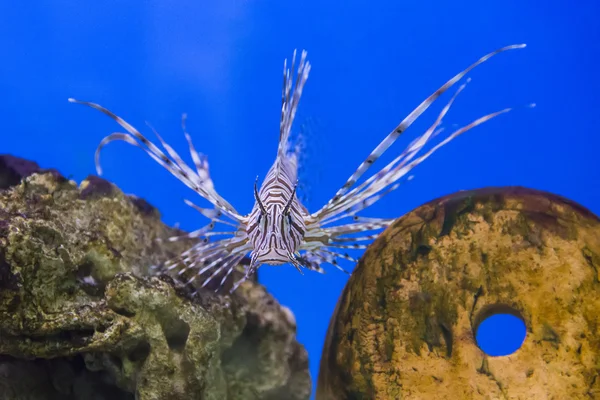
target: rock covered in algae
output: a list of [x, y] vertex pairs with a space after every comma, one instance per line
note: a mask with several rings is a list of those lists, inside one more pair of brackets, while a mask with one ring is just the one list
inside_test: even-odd
[[[90, 177], [78, 186], [53, 171], [42, 173], [34, 168], [21, 168], [23, 163], [3, 163], [0, 177], [8, 177], [5, 191], [0, 189], [0, 400], [91, 399], [203, 399], [208, 400], [247, 399], [308, 399], [311, 387], [306, 350], [296, 341], [294, 316], [279, 304], [256, 282], [247, 282], [231, 297], [203, 290], [192, 296], [189, 289], [168, 276], [149, 276], [148, 267], [176, 255], [190, 244], [176, 242], [161, 247], [154, 239], [171, 237], [176, 232], [162, 224], [158, 212], [142, 200], [125, 195], [113, 185], [97, 177]], [[14, 178], [27, 176], [19, 183]]]
[[[509, 187], [460, 192], [431, 202], [414, 210], [398, 220], [367, 250], [343, 291], [331, 322], [322, 356], [317, 393], [317, 400], [362, 399], [600, 399], [600, 222], [598, 217], [573, 202], [551, 194], [521, 188]], [[498, 313], [509, 313], [522, 319], [526, 326], [526, 337], [520, 349], [510, 355], [499, 357], [488, 356], [477, 345], [475, 333], [481, 320]]]

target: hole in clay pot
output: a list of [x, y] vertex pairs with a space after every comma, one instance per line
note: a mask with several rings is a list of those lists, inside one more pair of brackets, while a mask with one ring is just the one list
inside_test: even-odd
[[526, 325], [520, 312], [509, 306], [500, 304], [496, 304], [487, 306], [479, 312], [476, 320], [475, 329], [475, 336], [478, 347], [485, 353], [490, 356], [506, 356], [515, 353], [522, 345], [526, 336]]

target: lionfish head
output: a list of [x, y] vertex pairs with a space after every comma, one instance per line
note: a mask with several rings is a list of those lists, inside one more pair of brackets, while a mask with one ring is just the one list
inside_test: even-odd
[[297, 262], [295, 254], [302, 243], [304, 232], [304, 222], [301, 215], [297, 213], [298, 207], [293, 204], [298, 201], [295, 195], [295, 189], [287, 197], [272, 191], [265, 191], [262, 201], [255, 184], [255, 204], [248, 221], [247, 228], [247, 235], [253, 247], [251, 254], [251, 265], [255, 268], [262, 264], [277, 265], [291, 263], [296, 266]]

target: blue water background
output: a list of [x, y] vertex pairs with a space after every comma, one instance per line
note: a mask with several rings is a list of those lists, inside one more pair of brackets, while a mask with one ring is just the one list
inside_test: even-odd
[[[365, 213], [370, 216], [395, 217], [437, 197], [463, 189], [502, 185], [521, 185], [558, 193], [600, 213], [599, 169], [600, 83], [600, 3], [596, 1], [370, 1], [276, 0], [160, 1], [48, 1], [0, 1], [0, 107], [2, 119], [0, 151], [35, 160], [43, 167], [55, 167], [78, 182], [94, 172], [93, 153], [100, 139], [120, 127], [98, 112], [66, 102], [69, 96], [101, 103], [146, 132], [146, 119], [183, 155], [187, 148], [180, 127], [181, 112], [189, 115], [188, 126], [198, 149], [209, 156], [212, 176], [219, 192], [243, 214], [253, 205], [252, 186], [257, 175], [264, 176], [274, 159], [278, 137], [282, 62], [295, 48], [308, 50], [313, 67], [301, 104], [295, 130], [305, 124], [309, 136], [303, 180], [310, 196], [306, 206], [313, 212], [328, 200], [364, 158], [395, 125], [438, 86], [482, 55], [507, 44], [527, 43], [528, 48], [498, 55], [471, 73], [472, 80], [445, 119], [445, 125], [464, 124], [487, 113], [512, 105], [520, 108], [482, 126], [451, 143], [414, 171], [415, 179]], [[323, 340], [332, 311], [348, 277], [329, 267], [327, 275], [309, 274], [301, 277], [291, 266], [261, 268], [261, 283], [296, 314], [299, 340], [309, 351], [311, 374], [316, 379]], [[181, 201], [198, 197], [137, 149], [119, 142], [106, 148], [103, 154], [104, 175], [127, 192], [141, 196], [160, 209], [165, 222], [194, 230], [206, 221]], [[388, 161], [430, 124], [447, 99], [447, 95], [406, 133], [407, 137], [391, 148]], [[523, 107], [532, 101], [538, 104], [533, 110]]]

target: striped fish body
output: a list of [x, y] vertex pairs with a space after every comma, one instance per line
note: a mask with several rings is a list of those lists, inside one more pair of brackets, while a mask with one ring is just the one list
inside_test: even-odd
[[268, 172], [255, 199], [255, 204], [246, 224], [246, 232], [253, 248], [251, 255], [251, 265], [257, 266], [261, 264], [278, 265], [292, 262], [303, 241], [306, 228], [304, 221], [308, 213], [297, 197], [295, 188], [297, 173], [297, 164], [295, 155], [291, 154], [278, 158]]

